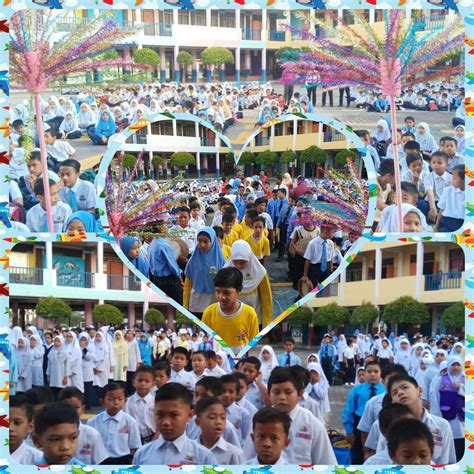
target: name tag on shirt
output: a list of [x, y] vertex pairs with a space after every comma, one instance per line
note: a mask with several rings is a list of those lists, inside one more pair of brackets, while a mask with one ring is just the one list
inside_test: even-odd
[[119, 427], [118, 432], [118, 433], [125, 434], [129, 434], [129, 430], [127, 425], [123, 425], [125, 426]]

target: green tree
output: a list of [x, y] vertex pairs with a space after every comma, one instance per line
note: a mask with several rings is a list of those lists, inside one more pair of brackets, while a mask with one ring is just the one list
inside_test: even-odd
[[314, 311], [310, 308], [305, 306], [301, 306], [301, 307], [295, 310], [288, 318], [288, 322], [294, 325], [307, 325], [313, 323]]
[[129, 154], [125, 154], [123, 157], [122, 164], [124, 168], [128, 170], [132, 170], [136, 164], [138, 158], [133, 155]]
[[325, 326], [329, 325], [333, 326], [337, 325], [340, 326], [348, 322], [350, 318], [349, 311], [344, 307], [340, 306], [336, 303], [330, 303], [330, 304], [323, 306], [319, 308], [314, 312], [313, 323], [316, 326]]
[[120, 310], [116, 306], [109, 304], [99, 304], [95, 305], [92, 311], [92, 315], [94, 323], [99, 324], [114, 325], [118, 325], [123, 323], [124, 317]]
[[188, 324], [188, 325], [192, 324], [192, 321], [184, 314], [179, 311], [176, 311], [174, 318], [176, 324]]
[[348, 156], [353, 162], [357, 156], [357, 153], [352, 150], [340, 150], [335, 156], [335, 164], [340, 167], [344, 166], [347, 164], [347, 160]]
[[[145, 65], [150, 67], [157, 67], [160, 63], [160, 57], [157, 52], [149, 48], [142, 48], [134, 51], [133, 56], [133, 60], [136, 64]], [[148, 68], [145, 73], [148, 78]]]
[[56, 323], [68, 323], [70, 318], [73, 314], [72, 310], [68, 304], [64, 301], [62, 299], [51, 296], [49, 297], [40, 298], [35, 308], [37, 316], [47, 319], [55, 320]]
[[254, 153], [249, 151], [244, 151], [246, 152], [243, 152], [239, 159], [238, 164], [247, 165], [255, 164], [256, 160]]
[[154, 308], [149, 308], [145, 314], [145, 320], [149, 325], [151, 327], [156, 327], [162, 325], [164, 325], [165, 321], [165, 317], [162, 312]]
[[201, 52], [201, 57], [203, 64], [212, 66], [216, 69], [225, 64], [229, 64], [234, 62], [234, 57], [232, 53], [229, 49], [222, 47], [209, 47]]
[[182, 169], [190, 165], [196, 165], [196, 159], [191, 153], [187, 152], [176, 152], [171, 155], [170, 160], [171, 165], [179, 168]]
[[186, 76], [187, 68], [193, 64], [193, 57], [189, 52], [185, 51], [180, 51], [177, 56], [177, 63], [181, 66], [183, 74], [183, 78], [184, 82], [186, 80]]
[[256, 161], [257, 164], [270, 166], [274, 164], [278, 159], [278, 154], [269, 150], [265, 150], [257, 154]]
[[160, 167], [158, 166], [163, 166], [166, 162], [166, 161], [162, 156], [158, 155], [153, 155], [152, 160], [152, 166], [156, 168]]
[[294, 176], [294, 165], [298, 157], [294, 150], [290, 150], [292, 149], [288, 149], [281, 153], [279, 160], [279, 162], [285, 164], [290, 164], [291, 162], [292, 173]]
[[327, 153], [322, 149], [314, 145], [312, 145], [301, 152], [300, 158], [303, 163], [309, 163], [315, 165], [314, 175], [316, 175], [316, 171], [318, 166], [323, 166], [327, 159]]
[[450, 329], [460, 329], [464, 328], [465, 324], [465, 308], [463, 302], [458, 302], [445, 309], [442, 315], [442, 319], [446, 327]]
[[367, 331], [367, 325], [373, 323], [377, 319], [379, 315], [379, 311], [376, 306], [369, 302], [364, 302], [359, 306], [354, 309], [350, 317], [350, 322], [353, 324], [358, 324], [366, 326], [366, 333]]
[[277, 50], [275, 55], [278, 62], [294, 61], [298, 60], [301, 53], [306, 52], [311, 52], [310, 48], [306, 47], [300, 48], [295, 48], [288, 47], [284, 48]]
[[383, 321], [394, 324], [403, 323], [415, 325], [419, 325], [429, 321], [430, 315], [424, 304], [409, 296], [402, 296], [391, 302], [386, 305], [383, 311], [382, 317]]
[[110, 50], [100, 55], [101, 59], [105, 60], [109, 60], [118, 59], [120, 55], [119, 55], [118, 51], [114, 50]]

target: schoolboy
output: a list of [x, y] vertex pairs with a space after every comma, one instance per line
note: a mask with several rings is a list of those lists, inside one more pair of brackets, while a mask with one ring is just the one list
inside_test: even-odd
[[296, 196], [292, 195], [288, 198], [288, 203], [284, 205], [280, 212], [279, 216], [275, 225], [278, 229], [278, 237], [275, 239], [279, 242], [278, 249], [278, 256], [277, 261], [281, 261], [283, 257], [286, 250], [288, 237], [287, 233], [290, 222], [291, 217], [295, 208], [297, 200]]
[[457, 154], [457, 140], [452, 137], [446, 136], [441, 138], [439, 142], [440, 146], [440, 150], [444, 152], [448, 157], [448, 166], [447, 171], [452, 173], [455, 167], [459, 165], [464, 165], [464, 157]]
[[195, 406], [196, 420], [196, 425], [202, 430], [199, 439], [200, 444], [209, 449], [214, 455], [218, 464], [223, 465], [237, 465], [244, 464], [244, 455], [242, 449], [226, 441], [223, 436], [226, 425], [226, 410], [222, 401], [215, 397], [205, 397], [199, 399]]
[[75, 409], [64, 403], [54, 403], [44, 407], [35, 414], [34, 419], [34, 425], [33, 440], [36, 446], [43, 450], [43, 456], [35, 462], [38, 464], [61, 465], [82, 464], [79, 460], [73, 457], [77, 450], [79, 437], [79, 418]]
[[291, 441], [289, 437], [291, 422], [290, 416], [282, 410], [271, 407], [266, 407], [259, 410], [254, 416], [252, 421], [253, 425], [253, 431], [251, 435], [255, 448], [256, 453], [255, 457], [246, 462], [250, 465], [265, 465], [288, 464], [284, 452], [290, 445]]
[[236, 376], [239, 383], [239, 390], [236, 395], [235, 404], [247, 410], [252, 418], [258, 410], [246, 397], [248, 390], [247, 379], [245, 375], [241, 372], [236, 371], [232, 373]]
[[[403, 147], [404, 155], [400, 160], [401, 171], [404, 172], [408, 170], [406, 159], [407, 156], [412, 153], [417, 153], [423, 158], [423, 155], [421, 151], [421, 147], [419, 143], [413, 139], [406, 141]], [[423, 170], [429, 173], [429, 164], [423, 159]]]
[[346, 431], [346, 439], [351, 445], [352, 458], [354, 464], [362, 464], [364, 460], [362, 440], [360, 431], [357, 427], [365, 409], [366, 404], [369, 400], [377, 395], [386, 392], [385, 386], [381, 383], [381, 371], [379, 363], [375, 361], [370, 361], [365, 364], [367, 381], [361, 384], [354, 386], [350, 392], [343, 411], [343, 424]]
[[15, 395], [9, 399], [10, 412], [9, 419], [9, 448], [12, 459], [19, 464], [35, 464], [42, 456], [42, 452], [25, 442], [33, 430], [33, 409], [32, 405], [28, 403], [25, 395]]
[[160, 435], [158, 439], [143, 446], [136, 452], [133, 458], [133, 464], [140, 465], [148, 465], [173, 464], [177, 465], [192, 464], [205, 465], [216, 464], [216, 460], [212, 452], [186, 436], [186, 426], [192, 417], [192, 392], [179, 383], [170, 382], [162, 387], [156, 395], [155, 404], [156, 425]]
[[49, 156], [52, 160], [56, 166], [60, 163], [68, 159], [74, 158], [76, 151], [71, 145], [68, 141], [62, 140], [57, 139], [55, 134], [53, 130], [48, 130], [44, 132], [44, 136], [46, 144], [46, 150]]
[[133, 456], [137, 450], [141, 445], [140, 433], [138, 423], [128, 414], [123, 411], [126, 402], [125, 389], [122, 385], [113, 382], [106, 385], [103, 389], [101, 402], [105, 410], [88, 421], [88, 425], [94, 427], [101, 435], [110, 457], [102, 463], [107, 465], [131, 464]]
[[219, 398], [222, 402], [225, 408], [227, 418], [236, 428], [240, 436], [241, 444], [245, 441], [250, 433], [251, 427], [251, 420], [250, 413], [245, 409], [235, 404], [237, 394], [240, 389], [240, 385], [238, 380], [234, 374], [227, 374], [221, 377], [222, 387], [222, 392]]
[[151, 440], [156, 431], [156, 421], [154, 411], [155, 410], [154, 397], [151, 391], [155, 381], [153, 368], [146, 365], [141, 365], [135, 372], [133, 379], [133, 385], [135, 389], [135, 393], [128, 398], [123, 411], [128, 414], [138, 422], [142, 446]]
[[412, 116], [406, 116], [404, 120], [404, 124], [401, 128], [402, 132], [407, 133], [407, 132], [416, 133], [416, 126], [415, 118]]
[[277, 356], [277, 359], [280, 367], [301, 366], [301, 360], [298, 355], [294, 351], [295, 341], [292, 337], [288, 337], [284, 339], [284, 344], [285, 352]]
[[261, 364], [260, 360], [254, 356], [249, 356], [240, 360], [236, 367], [236, 370], [244, 374], [246, 378], [247, 388], [247, 392], [244, 398], [249, 401], [255, 408], [259, 409], [265, 406], [270, 406], [270, 401], [267, 389], [261, 378], [261, 371], [260, 373]]
[[234, 215], [229, 213], [225, 213], [222, 218], [221, 226], [224, 232], [223, 243], [225, 245], [231, 246], [235, 241], [239, 239], [239, 233], [233, 228], [235, 227], [236, 219]]
[[169, 364], [166, 360], [160, 360], [153, 365], [152, 370], [153, 368], [154, 386], [151, 390], [153, 396], [155, 396], [157, 391], [165, 384], [170, 381], [171, 373], [171, 368]]
[[189, 206], [191, 213], [191, 218], [189, 222], [189, 226], [192, 228], [196, 229], [198, 232], [203, 226], [204, 228], [205, 224], [204, 220], [200, 217], [200, 213], [201, 209], [198, 202], [194, 202], [189, 205]]
[[207, 363], [207, 352], [202, 350], [198, 350], [194, 352], [193, 351], [191, 359], [191, 364], [193, 369], [192, 373], [194, 376], [196, 382], [208, 374]]
[[[33, 206], [28, 212], [26, 216], [26, 224], [31, 232], [49, 232], [46, 207], [45, 190], [43, 180], [37, 180], [34, 186], [34, 193], [39, 203]], [[59, 200], [59, 186], [51, 179], [49, 179], [50, 194], [53, 217], [53, 232], [62, 232], [65, 224], [67, 220], [72, 213], [71, 207]]]
[[425, 190], [423, 185], [425, 177], [428, 173], [423, 170], [423, 160], [421, 156], [417, 153], [411, 153], [407, 155], [406, 159], [408, 170], [401, 174], [401, 181], [405, 181], [410, 182], [416, 186], [419, 194], [424, 194]]
[[73, 212], [85, 210], [91, 212], [95, 212], [96, 202], [95, 190], [94, 186], [91, 182], [80, 179], [80, 172], [81, 166], [78, 160], [68, 159], [59, 164], [59, 175], [64, 186], [59, 193], [61, 201], [70, 205]]
[[236, 354], [249, 342], [257, 335], [259, 331], [257, 314], [252, 307], [243, 303], [238, 299], [239, 295], [242, 290], [243, 280], [243, 275], [241, 271], [233, 267], [227, 267], [219, 270], [214, 280], [215, 288], [215, 293], [217, 302], [207, 307], [203, 314], [202, 321], [216, 332], [223, 338]]
[[179, 347], [172, 348], [171, 354], [171, 358], [170, 362], [171, 368], [171, 373], [170, 382], [174, 382], [179, 383], [186, 387], [189, 390], [194, 391], [195, 382], [196, 382], [194, 375], [190, 372], [186, 371], [185, 369], [189, 362], [190, 356], [188, 350], [183, 347]]
[[245, 239], [249, 244], [251, 248], [253, 253], [257, 258], [264, 267], [267, 259], [270, 255], [270, 244], [269, 239], [265, 237], [263, 233], [265, 229], [265, 219], [260, 215], [252, 220], [253, 234]]
[[258, 217], [258, 213], [254, 207], [250, 205], [246, 207], [244, 218], [240, 225], [240, 229], [239, 238], [245, 240], [253, 234], [252, 222], [254, 218]]
[[392, 377], [389, 382], [387, 392], [390, 399], [393, 403], [399, 403], [407, 406], [416, 418], [426, 424], [429, 428], [433, 436], [435, 446], [432, 458], [433, 464], [452, 464], [456, 463], [456, 456], [453, 435], [449, 422], [443, 418], [430, 414], [427, 410], [423, 408], [421, 399], [422, 391], [413, 377], [399, 374]]
[[464, 224], [465, 202], [465, 166], [463, 164], [453, 167], [452, 174], [451, 186], [447, 186], [444, 190], [438, 202], [439, 211], [436, 223], [436, 230], [440, 232], [452, 232], [457, 230]]
[[[267, 204], [267, 200], [262, 197], [255, 200], [255, 206], [258, 213], [258, 216], [264, 218], [264, 232], [266, 229], [266, 234], [268, 235], [268, 239], [272, 248], [273, 248], [275, 237], [274, 228], [274, 224], [271, 216], [266, 212]], [[252, 225], [253, 227], [253, 220]]]
[[[98, 431], [94, 428], [85, 424], [80, 423], [79, 428], [79, 434], [78, 445], [75, 457], [82, 463], [88, 465], [97, 465], [101, 463], [110, 456], [105, 447], [101, 436]], [[76, 411], [79, 418], [84, 414], [85, 407], [84, 404], [84, 397], [81, 391], [75, 387], [67, 387], [59, 391], [57, 400], [73, 407]]]
[[[170, 230], [170, 234], [174, 234], [178, 237], [184, 240], [187, 244], [189, 249], [189, 253], [188, 257], [194, 252], [196, 245], [196, 241], [197, 233], [196, 229], [189, 226], [190, 216], [190, 210], [187, 206], [183, 206], [178, 209], [178, 213], [177, 224], [173, 226]], [[178, 264], [183, 270], [187, 262], [187, 258], [182, 257], [181, 261], [178, 257]]]
[[207, 362], [207, 375], [210, 376], [216, 377], [220, 377], [226, 373], [218, 364], [218, 360], [217, 355], [214, 350], [208, 350], [207, 352], [206, 350]]

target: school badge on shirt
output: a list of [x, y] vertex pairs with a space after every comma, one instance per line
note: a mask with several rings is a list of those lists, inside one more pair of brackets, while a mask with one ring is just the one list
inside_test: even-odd
[[245, 330], [243, 328], [238, 336], [237, 334], [237, 340], [240, 341], [245, 341], [247, 339], [247, 335]]
[[193, 453], [189, 452], [186, 456], [184, 460], [179, 464], [184, 465], [193, 465], [197, 464], [195, 460], [194, 461], [194, 457]]
[[303, 426], [300, 431], [297, 432], [296, 435], [297, 438], [301, 438], [303, 439], [310, 440], [311, 438], [311, 434], [310, 434], [307, 426]]
[[434, 428], [432, 431], [433, 439], [435, 447], [436, 446], [442, 446], [443, 444], [443, 438], [441, 430], [438, 428]]
[[125, 425], [120, 426], [118, 430], [118, 433], [125, 434], [129, 434], [129, 430], [127, 424], [123, 424]]

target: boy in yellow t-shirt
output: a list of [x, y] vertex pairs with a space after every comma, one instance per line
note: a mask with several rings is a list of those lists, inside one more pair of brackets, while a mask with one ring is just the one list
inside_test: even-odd
[[221, 226], [224, 234], [223, 241], [224, 245], [231, 247], [234, 242], [239, 239], [239, 229], [235, 229], [236, 223], [236, 216], [231, 213], [225, 213], [222, 218]]
[[215, 231], [219, 246], [221, 249], [223, 254], [226, 261], [229, 260], [231, 253], [231, 248], [229, 245], [225, 245], [224, 242], [224, 232], [221, 226], [214, 226], [213, 229]]
[[212, 304], [205, 309], [202, 318], [203, 323], [213, 329], [231, 347], [235, 354], [257, 335], [259, 331], [257, 314], [252, 307], [241, 302], [238, 298], [242, 289], [243, 279], [243, 275], [241, 271], [233, 267], [226, 267], [219, 270], [214, 280], [217, 303]]
[[262, 216], [258, 216], [253, 219], [252, 224], [253, 230], [253, 234], [245, 239], [249, 244], [251, 248], [253, 253], [264, 267], [267, 259], [270, 254], [270, 246], [269, 239], [264, 235], [265, 225], [265, 220]]

